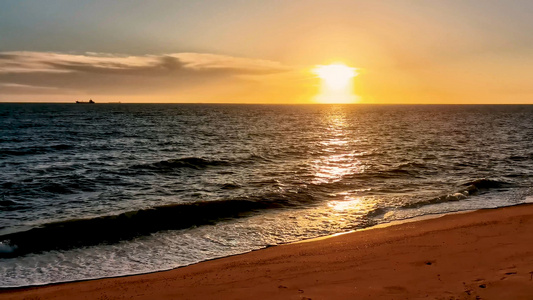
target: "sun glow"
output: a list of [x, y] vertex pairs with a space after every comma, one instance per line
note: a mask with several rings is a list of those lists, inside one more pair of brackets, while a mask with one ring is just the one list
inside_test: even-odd
[[320, 103], [352, 103], [356, 101], [357, 97], [353, 92], [353, 78], [358, 75], [356, 68], [349, 67], [340, 63], [334, 63], [336, 64], [324, 65], [319, 65], [314, 68], [313, 73], [317, 75], [322, 81], [320, 94], [316, 96], [316, 101]]

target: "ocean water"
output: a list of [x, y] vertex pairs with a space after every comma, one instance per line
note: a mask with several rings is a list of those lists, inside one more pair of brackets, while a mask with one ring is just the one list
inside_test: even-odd
[[398, 106], [358, 105], [244, 105], [142, 104], [3, 104], [0, 109], [0, 287], [11, 287], [143, 273], [173, 268], [209, 259], [241, 253], [271, 245], [296, 241], [424, 215], [512, 205], [524, 202], [532, 194], [533, 160], [533, 106], [402, 105]]

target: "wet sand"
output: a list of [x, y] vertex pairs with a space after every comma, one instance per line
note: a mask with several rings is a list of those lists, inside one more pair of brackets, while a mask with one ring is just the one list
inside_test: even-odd
[[0, 299], [245, 299], [533, 299], [533, 205], [526, 204], [511, 207], [448, 215], [438, 218], [355, 232], [324, 239], [273, 247], [245, 254], [205, 262], [174, 270], [142, 275], [0, 291]]

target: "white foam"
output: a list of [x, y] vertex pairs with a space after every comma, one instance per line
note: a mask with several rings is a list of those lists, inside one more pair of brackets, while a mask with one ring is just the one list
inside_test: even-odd
[[533, 203], [533, 196], [526, 196], [523, 202], [526, 203]]

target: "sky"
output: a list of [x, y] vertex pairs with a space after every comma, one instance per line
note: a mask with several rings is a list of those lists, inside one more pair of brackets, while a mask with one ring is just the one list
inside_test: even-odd
[[341, 63], [358, 70], [351, 86], [358, 103], [454, 104], [489, 103], [508, 104], [533, 103], [533, 0], [498, 1], [490, 0], [440, 0], [349, 1], [325, 0], [257, 1], [253, 0], [184, 1], [172, 0], [74, 1], [64, 0], [2, 0], [0, 4], [0, 102], [68, 102], [94, 100], [98, 102], [154, 102], [251, 103], [313, 103], [321, 89], [321, 81], [312, 70], [318, 65]]

